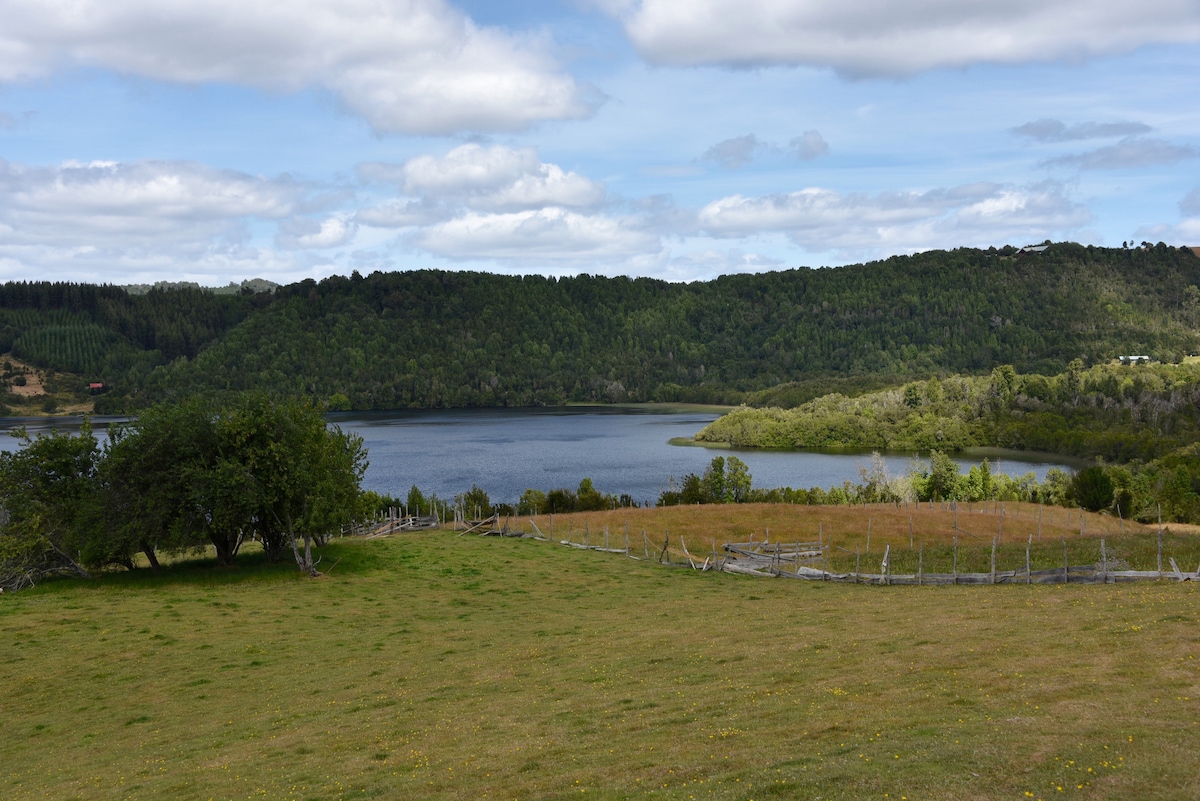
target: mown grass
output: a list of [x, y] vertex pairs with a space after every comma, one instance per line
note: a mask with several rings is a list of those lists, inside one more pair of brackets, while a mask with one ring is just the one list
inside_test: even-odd
[[6, 798], [718, 798], [722, 799], [1195, 798], [1200, 792], [1196, 755], [1200, 742], [1200, 595], [1191, 584], [882, 588], [752, 578], [672, 568], [540, 542], [430, 532], [363, 542], [339, 541], [325, 550], [330, 576], [313, 580], [247, 560], [232, 570], [186, 561], [163, 573], [112, 574], [91, 582], [63, 581], [0, 598], [0, 663], [4, 724], [0, 729], [0, 795]]

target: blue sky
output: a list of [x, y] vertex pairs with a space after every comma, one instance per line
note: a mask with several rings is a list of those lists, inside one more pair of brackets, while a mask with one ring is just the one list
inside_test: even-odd
[[1200, 245], [1200, 9], [1195, 0], [839, 0], [469, 0], [0, 0], [0, 280], [54, 279], [122, 283], [188, 280], [214, 286], [257, 276], [281, 282], [359, 271], [445, 268], [513, 273], [639, 275], [694, 281], [732, 272], [835, 265], [931, 249], [1069, 240], [1117, 247], [1126, 240]]

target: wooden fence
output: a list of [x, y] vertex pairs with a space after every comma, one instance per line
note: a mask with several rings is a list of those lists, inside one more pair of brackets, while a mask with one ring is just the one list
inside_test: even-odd
[[[892, 547], [886, 544], [878, 572], [861, 570], [864, 554], [855, 554], [855, 570], [839, 572], [828, 569], [833, 544], [824, 538], [815, 542], [772, 542], [768, 540], [718, 544], [711, 539], [706, 547], [689, 549], [686, 538], [665, 532], [661, 540], [643, 531], [631, 537], [627, 523], [622, 531], [611, 533], [608, 527], [594, 534], [586, 523], [582, 532], [557, 541], [561, 546], [623, 555], [636, 560], [697, 570], [733, 573], [745, 575], [873, 585], [919, 585], [1046, 584], [1072, 583], [1095, 584], [1151, 580], [1200, 581], [1200, 567], [1193, 573], [1180, 568], [1173, 557], [1168, 556], [1169, 570], [1162, 569], [1162, 531], [1158, 535], [1158, 570], [1121, 569], [1118, 562], [1110, 562], [1105, 539], [1100, 539], [1101, 562], [1094, 564], [1069, 564], [1064, 538], [1062, 567], [1032, 570], [1031, 553], [1034, 537], [1027, 538], [1024, 568], [1001, 570], [996, 569], [996, 539], [991, 542], [991, 569], [986, 572], [958, 572], [958, 542], [954, 544], [952, 573], [924, 571], [924, 545], [917, 552], [917, 572], [894, 573]], [[507, 520], [502, 529], [497, 522], [476, 532], [485, 535], [515, 536], [554, 542], [530, 517], [530, 532], [521, 532]]]

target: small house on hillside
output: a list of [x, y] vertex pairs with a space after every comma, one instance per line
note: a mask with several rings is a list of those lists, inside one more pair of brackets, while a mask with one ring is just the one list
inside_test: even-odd
[[1149, 364], [1151, 360], [1149, 356], [1143, 355], [1133, 355], [1129, 356], [1122, 356], [1118, 357], [1122, 365], [1134, 365]]

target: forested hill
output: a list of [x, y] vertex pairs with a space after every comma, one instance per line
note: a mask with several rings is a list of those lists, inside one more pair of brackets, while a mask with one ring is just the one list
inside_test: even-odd
[[[1166, 361], [1200, 350], [1200, 260], [1192, 251], [1159, 245], [1126, 251], [1058, 243], [1039, 255], [1019, 255], [1012, 249], [938, 251], [855, 266], [727, 276], [708, 282], [674, 284], [648, 279], [515, 277], [465, 272], [419, 271], [299, 282], [268, 294], [197, 298], [157, 290], [141, 300], [120, 300], [116, 288], [66, 287], [74, 292], [99, 294], [94, 302], [70, 305], [63, 285], [6, 285], [0, 289], [4, 333], [21, 358], [113, 385], [102, 405], [110, 411], [163, 398], [220, 390], [263, 389], [276, 394], [316, 396], [354, 409], [557, 404], [569, 401], [738, 400], [766, 389], [775, 403], [788, 391], [768, 389], [796, 381], [796, 395], [812, 397], [821, 386], [868, 385], [945, 372], [982, 372], [1007, 363], [1024, 372], [1059, 373], [1072, 358], [1097, 361], [1124, 354], [1147, 354]], [[64, 301], [33, 308], [13, 306], [10, 297], [56, 286]], [[171, 308], [179, 310], [181, 333], [158, 321]]]

